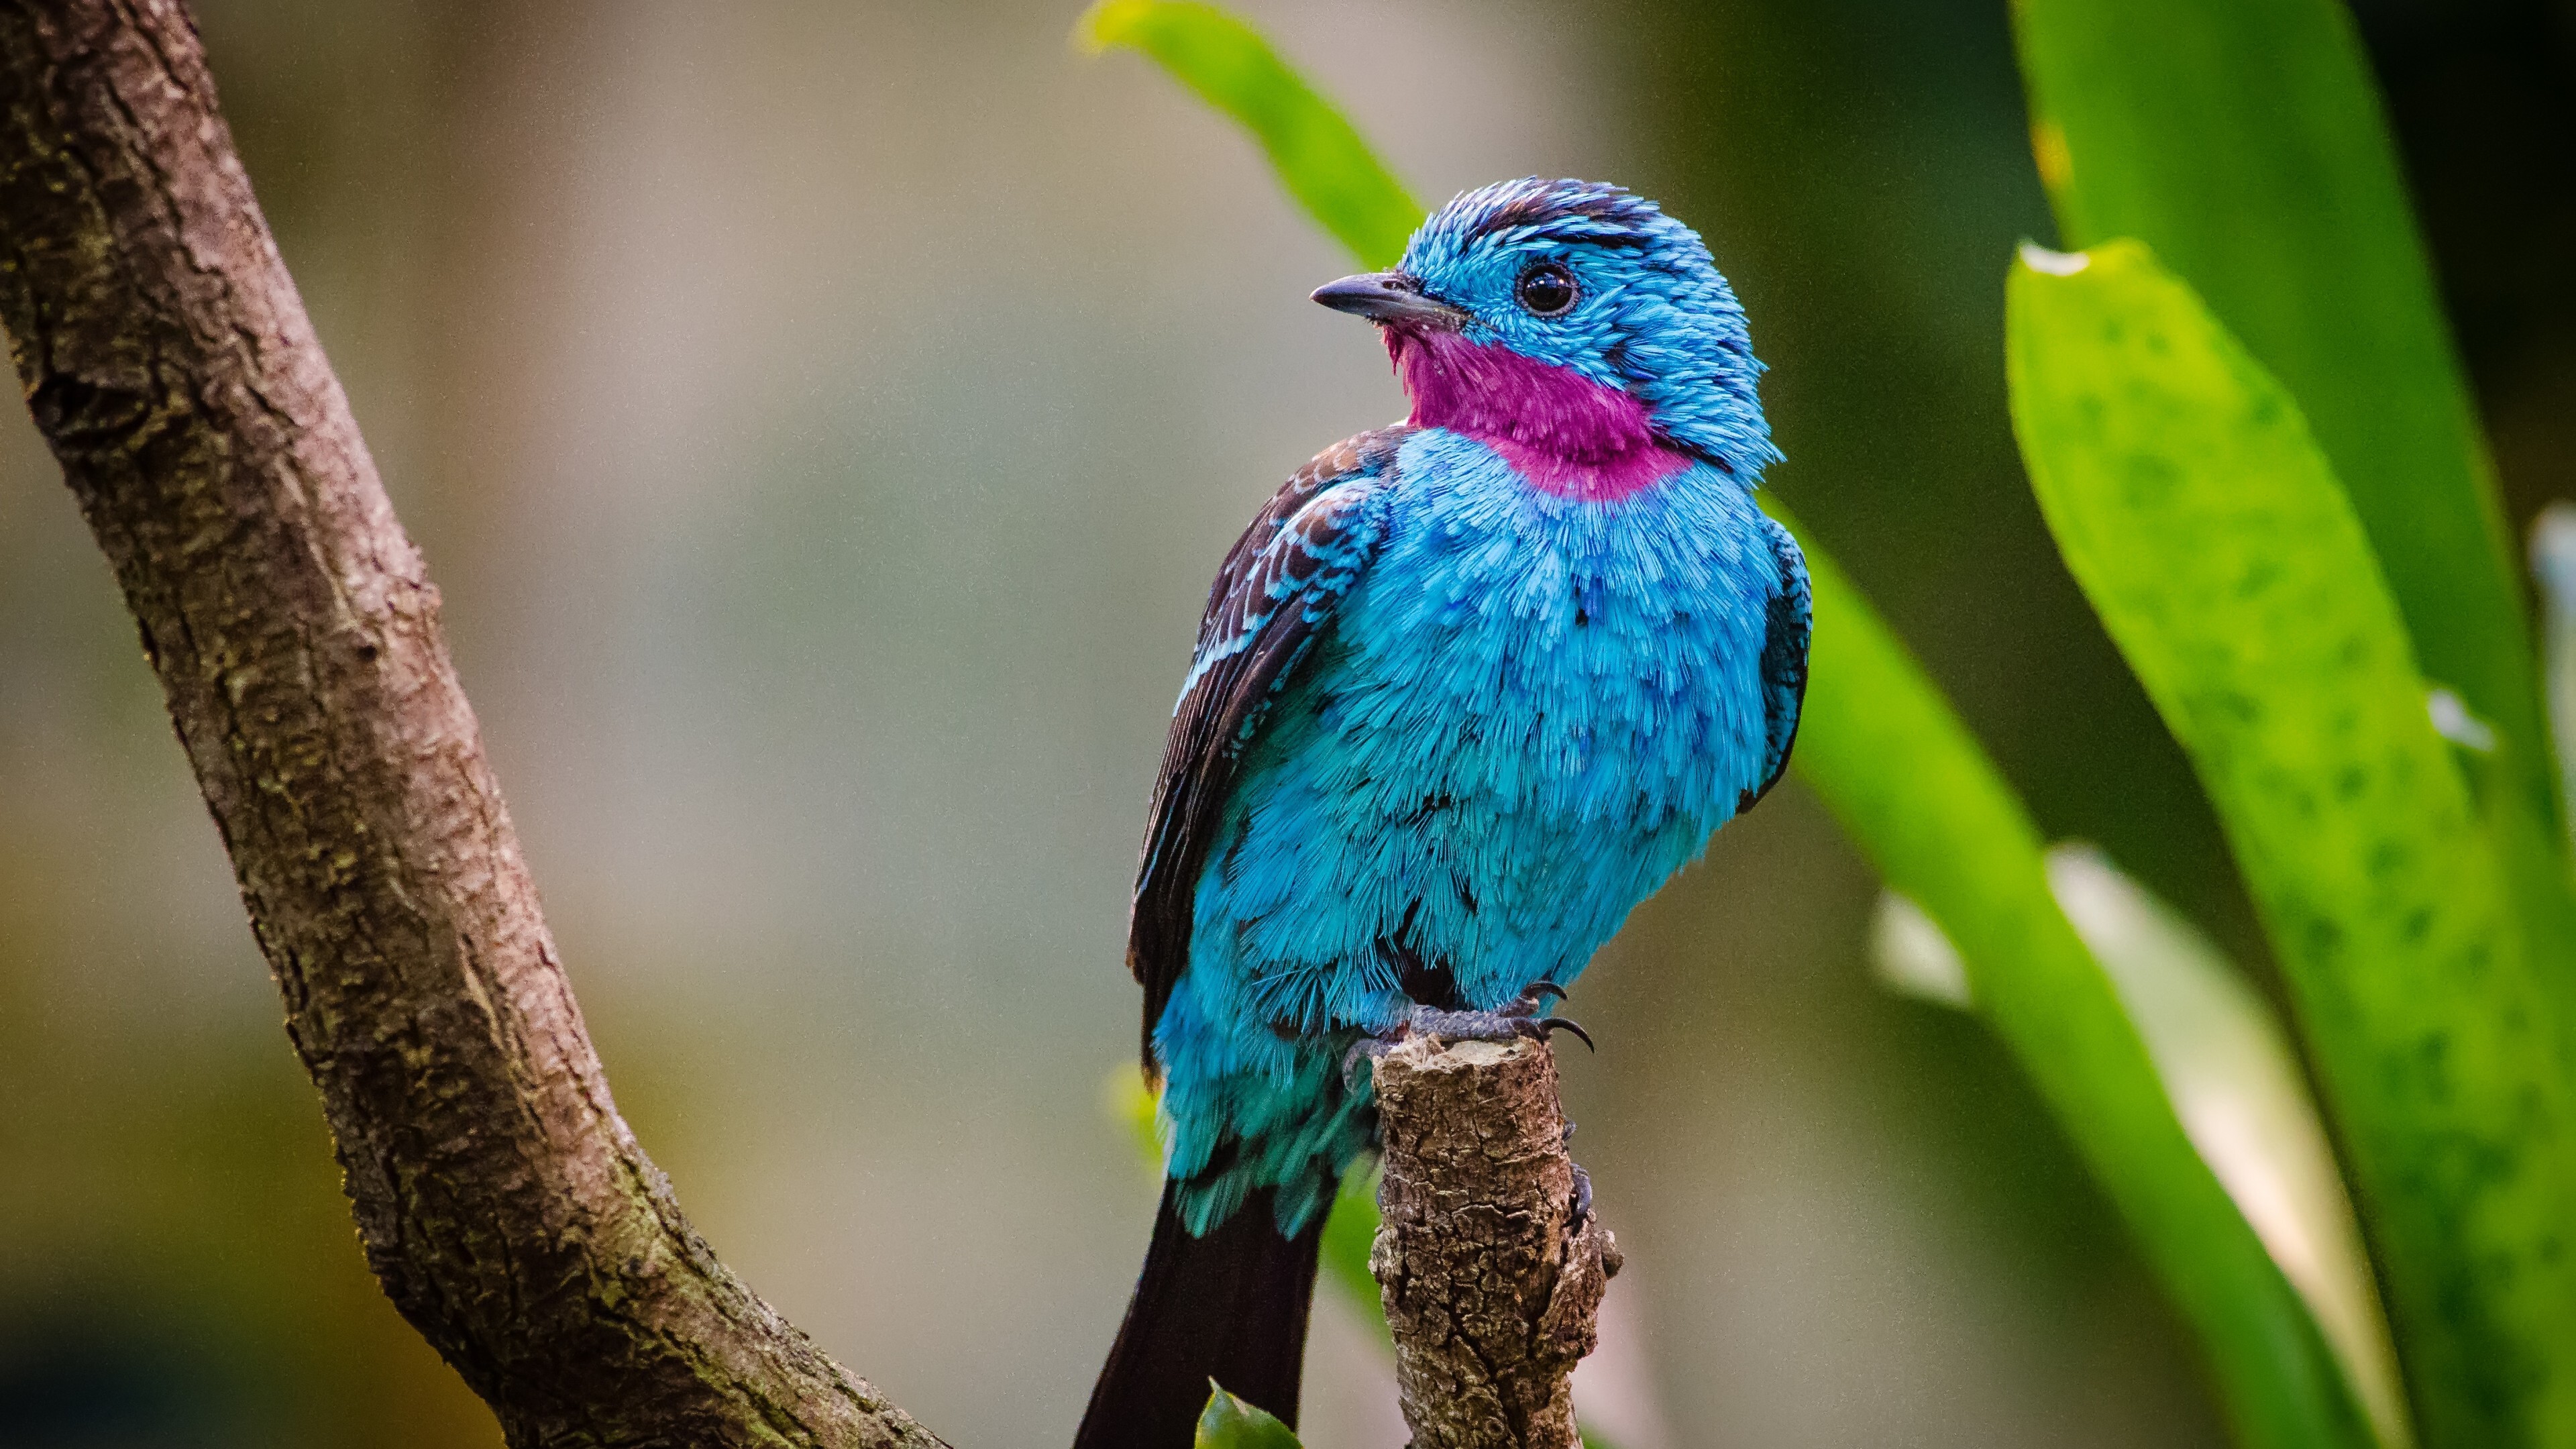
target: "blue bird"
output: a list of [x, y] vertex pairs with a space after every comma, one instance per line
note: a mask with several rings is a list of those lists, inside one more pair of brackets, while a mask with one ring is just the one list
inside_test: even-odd
[[1752, 500], [1761, 469], [1775, 460], [1742, 309], [1699, 237], [1648, 200], [1611, 185], [1525, 178], [1462, 193], [1420, 226], [1396, 270], [1333, 281], [1312, 299], [1376, 323], [1412, 404], [1408, 420], [1340, 442], [1298, 470], [1237, 540], [1214, 581], [1168, 737], [1133, 899], [1128, 964], [1144, 988], [1144, 1065], [1160, 1081], [1166, 1181], [1148, 1260], [1077, 1439], [1077, 1449], [1182, 1449], [1212, 1378], [1293, 1425], [1321, 1223], [1342, 1175], [1375, 1144], [1375, 1114], [1365, 1072], [1344, 1072], [1355, 1048], [1409, 1031], [1526, 1031], [1629, 914], [1780, 778], [1796, 731], [1806, 676], [1810, 592], [1799, 548]]

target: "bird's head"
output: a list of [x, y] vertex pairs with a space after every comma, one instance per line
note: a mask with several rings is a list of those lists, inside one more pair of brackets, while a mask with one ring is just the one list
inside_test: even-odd
[[1776, 454], [1757, 396], [1758, 374], [1741, 307], [1698, 235], [1645, 199], [1612, 185], [1525, 177], [1462, 193], [1422, 224], [1395, 271], [1347, 277], [1315, 291], [1314, 301], [1378, 322], [1413, 407], [1413, 422], [1477, 435], [1560, 491], [1617, 495], [1700, 458], [1749, 484]]

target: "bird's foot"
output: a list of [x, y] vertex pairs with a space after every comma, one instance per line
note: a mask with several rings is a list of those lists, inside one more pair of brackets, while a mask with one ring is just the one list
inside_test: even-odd
[[1341, 1069], [1346, 1087], [1356, 1087], [1378, 1059], [1409, 1037], [1426, 1036], [1445, 1041], [1548, 1041], [1556, 1031], [1566, 1031], [1583, 1041], [1587, 1049], [1598, 1050], [1589, 1035], [1578, 1023], [1563, 1017], [1541, 1014], [1552, 1001], [1565, 998], [1565, 989], [1553, 981], [1540, 981], [1496, 1011], [1452, 1010], [1415, 1005], [1385, 1033], [1360, 1037], [1346, 1053]]
[[1548, 1040], [1555, 1031], [1569, 1031], [1591, 1049], [1598, 1049], [1582, 1026], [1566, 1017], [1544, 1014], [1550, 1005], [1565, 998], [1565, 989], [1556, 982], [1541, 980], [1495, 1011], [1452, 1011], [1416, 1005], [1396, 1030], [1396, 1035], [1428, 1035], [1447, 1040], [1509, 1041], [1517, 1039]]
[[1394, 1040], [1410, 1035], [1430, 1036], [1446, 1041], [1481, 1041], [1546, 1040], [1557, 1030], [1569, 1031], [1590, 1046], [1594, 1045], [1579, 1025], [1562, 1017], [1535, 1015], [1535, 1009], [1517, 1001], [1498, 1011], [1451, 1011], [1416, 1005], [1398, 1026]]

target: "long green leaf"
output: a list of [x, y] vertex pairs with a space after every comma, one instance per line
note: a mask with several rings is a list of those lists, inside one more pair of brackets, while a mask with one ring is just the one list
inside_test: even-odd
[[2040, 503], [2071, 569], [2201, 775], [2265, 920], [2366, 1214], [2426, 1442], [2449, 1449], [2576, 1444], [2576, 1194], [2559, 1009], [2528, 959], [2505, 872], [2463, 777], [2433, 725], [2406, 631], [2353, 509], [2288, 394], [2142, 244], [2114, 241], [2080, 257], [2027, 251], [2008, 287], [2008, 369], [2016, 430]]
[[[2084, 942], [2112, 979], [2191, 1140], [2306, 1303], [2337, 1354], [2383, 1445], [2399, 1449], [2413, 1441], [2394, 1353], [2348, 1195], [2295, 1052], [2270, 1006], [2203, 935], [2088, 845], [2059, 845], [2046, 855], [2051, 891]], [[1907, 898], [1892, 891], [1882, 894], [1873, 931], [1873, 963], [1892, 990], [1959, 1009], [1974, 1008], [1964, 960], [1940, 928]]]
[[[2169, 1291], [2201, 1336], [2211, 1373], [2242, 1443], [2254, 1449], [2370, 1445], [2370, 1431], [2313, 1319], [2188, 1140], [2118, 999], [2050, 896], [2037, 833], [2016, 799], [1943, 699], [1858, 592], [1805, 532], [1798, 530], [1814, 580], [1816, 628], [1808, 699], [1795, 764], [1896, 887], [1917, 898], [1973, 960], [1978, 999], [2123, 1213]], [[1403, 237], [1422, 217], [1399, 190], [1340, 194], [1351, 212], [1322, 211], [1316, 198], [1328, 193], [1272, 149], [1285, 187], [1339, 237]], [[1151, 4], [1160, 24], [1241, 30], [1239, 23], [1199, 5]], [[1204, 95], [1208, 83], [1185, 68], [1208, 48], [1172, 43], [1150, 53]], [[1401, 252], [1400, 242], [1378, 252], [1353, 245], [1363, 265], [1382, 266]], [[1301, 80], [1272, 101], [1324, 105]]]
[[2124, 236], [2145, 240], [2297, 398], [2373, 544], [2429, 677], [2454, 688], [2506, 737], [2505, 759], [2544, 827], [2555, 813], [2525, 615], [2486, 447], [2447, 330], [2365, 58], [2342, 0], [2016, 0], [2012, 10], [2033, 114], [2034, 148], [2068, 248]]
[[1393, 267], [1423, 211], [1347, 120], [1283, 61], [1255, 29], [1214, 6], [1174, 0], [1098, 0], [1077, 25], [1076, 40], [1095, 52], [1114, 46], [1132, 47], [1152, 57], [1205, 101], [1243, 125], [1263, 146], [1276, 174], [1304, 209], [1371, 269]]
[[2195, 1330], [2242, 1445], [2368, 1445], [2373, 1437], [2313, 1318], [2189, 1139], [2123, 1002], [2052, 897], [2039, 835], [2015, 796], [1934, 686], [1832, 561], [1807, 544], [1816, 614], [1809, 694], [1795, 763], [1896, 891], [1918, 904], [1962, 954], [1972, 1002], [2009, 1046], [2129, 1225], [2166, 1289]]
[[2316, 1316], [2386, 1446], [2396, 1449], [2412, 1440], [2394, 1351], [2352, 1205], [2296, 1053], [2273, 1010], [2208, 938], [2089, 846], [2060, 845], [2047, 854], [2052, 891], [2087, 945], [2107, 970], [2141, 1032], [2190, 1137]]

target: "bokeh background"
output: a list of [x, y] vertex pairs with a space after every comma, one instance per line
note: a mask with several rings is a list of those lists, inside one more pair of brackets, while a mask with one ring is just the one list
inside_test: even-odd
[[[1127, 883], [1169, 706], [1212, 566], [1258, 501], [1314, 449], [1402, 410], [1369, 331], [1303, 300], [1343, 259], [1277, 196], [1248, 144], [1134, 56], [1076, 57], [1068, 3], [201, 0], [210, 55], [251, 173], [396, 499], [445, 590], [449, 632], [622, 1105], [719, 1251], [828, 1348], [962, 1447], [1064, 1441], [1142, 1254], [1155, 1186], [1103, 1095], [1133, 1043], [1136, 997], [1120, 966]], [[2000, 283], [2014, 241], [2048, 237], [2000, 0], [1379, 0], [1243, 6], [1335, 95], [1424, 197], [1533, 171], [1624, 181], [1701, 227], [1749, 306], [1786, 462], [1770, 478], [1888, 611], [2057, 835], [2092, 838], [2261, 971], [2262, 948], [2187, 771], [2053, 558], [2013, 456], [2000, 370]], [[1790, 785], [1635, 918], [1574, 1000], [1605, 1050], [1566, 1063], [1579, 1143], [1631, 1265], [1614, 1290], [1629, 1449], [2220, 1444], [2190, 1346], [2035, 1100], [1976, 1024], [1874, 986], [1864, 941], [1875, 885], [1809, 795]], [[392, 1312], [361, 1265], [319, 1113], [112, 583], [22, 413], [0, 408], [0, 1446], [495, 1446], [492, 1421]], [[2576, 7], [2537, 0], [2367, 0], [2359, 6], [2520, 525], [2576, 473]], [[1398, 1444], [1387, 1367], [1329, 1290], [1309, 1363], [1308, 1443], [1327, 1449]]]

